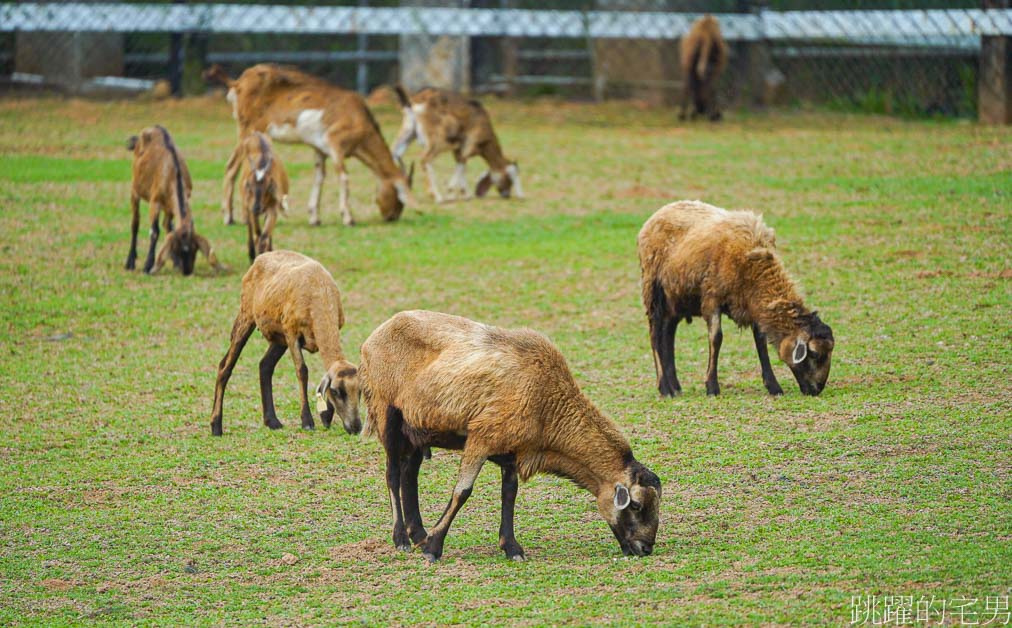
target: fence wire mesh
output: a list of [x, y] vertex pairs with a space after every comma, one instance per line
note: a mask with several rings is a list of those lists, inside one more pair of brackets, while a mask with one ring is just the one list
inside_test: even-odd
[[477, 92], [497, 92], [512, 95], [552, 94], [581, 99], [633, 98], [660, 105], [678, 103], [683, 83], [678, 61], [679, 38], [703, 12], [716, 15], [729, 46], [729, 66], [719, 82], [720, 100], [726, 105], [818, 103], [892, 113], [976, 116], [982, 98], [1007, 102], [1012, 11], [1007, 0], [966, 2], [827, 0], [573, 0], [356, 0], [308, 5], [282, 0], [202, 3], [172, 2], [0, 2], [0, 84], [5, 91], [27, 86], [54, 88], [73, 93], [99, 93], [150, 89], [161, 80], [177, 93], [194, 94], [207, 90], [200, 76], [204, 67], [217, 62], [234, 76], [256, 62], [292, 64], [343, 86], [367, 92], [380, 85], [401, 82], [411, 87], [433, 84]]

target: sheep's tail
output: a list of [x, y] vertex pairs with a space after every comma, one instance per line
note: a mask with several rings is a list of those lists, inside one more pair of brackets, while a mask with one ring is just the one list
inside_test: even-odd
[[402, 85], [398, 84], [393, 86], [393, 89], [398, 98], [398, 100], [402, 109], [410, 109], [411, 105], [409, 97], [406, 91]]
[[707, 76], [709, 59], [714, 42], [711, 35], [708, 33], [701, 38], [700, 45], [698, 49], [698, 53], [696, 67], [696, 74], [700, 80], [704, 80]]

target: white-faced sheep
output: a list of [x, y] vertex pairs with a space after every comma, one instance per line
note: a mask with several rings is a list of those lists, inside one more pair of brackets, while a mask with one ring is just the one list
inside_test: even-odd
[[700, 316], [706, 320], [709, 332], [709, 358], [706, 381], [707, 394], [718, 395], [717, 362], [722, 339], [720, 318], [723, 313], [741, 327], [751, 326], [762, 370], [763, 383], [771, 395], [784, 393], [771, 369], [766, 343], [772, 343], [781, 359], [789, 366], [804, 394], [817, 396], [824, 388], [829, 375], [834, 341], [831, 328], [822, 322], [816, 312], [806, 308], [794, 282], [789, 277], [775, 248], [774, 231], [765, 225], [760, 216], [748, 211], [729, 211], [697, 201], [680, 201], [663, 207], [647, 220], [637, 238], [642, 277], [642, 297], [648, 320], [659, 391], [663, 396], [673, 396], [682, 391], [675, 372], [674, 341], [678, 322]]
[[[286, 212], [289, 187], [289, 181], [281, 160], [275, 153], [270, 138], [259, 132], [255, 132], [243, 139], [242, 146], [245, 157], [245, 164], [241, 184], [245, 215], [248, 231], [248, 252], [251, 262], [259, 254], [273, 250], [273, 233], [279, 213]], [[261, 230], [261, 216], [263, 220], [263, 225]]]
[[[201, 251], [214, 268], [222, 268], [207, 240], [196, 233], [189, 203], [192, 183], [186, 163], [173, 142], [167, 130], [159, 125], [143, 129], [139, 135], [129, 137], [126, 145], [133, 153], [131, 192], [131, 243], [125, 268], [132, 271], [135, 267], [137, 252], [137, 237], [139, 225], [139, 205], [141, 200], [149, 203], [150, 244], [143, 271], [153, 274], [161, 269], [168, 256], [184, 275], [192, 274], [197, 251]], [[168, 236], [156, 257], [155, 251], [160, 233], [158, 219], [161, 213]]]
[[684, 120], [689, 112], [690, 101], [694, 108], [691, 115], [704, 114], [714, 121], [719, 120], [721, 115], [717, 105], [716, 89], [718, 80], [727, 63], [728, 49], [722, 36], [718, 21], [712, 15], [705, 15], [696, 21], [680, 43], [680, 62], [684, 82], [680, 118]]
[[[439, 560], [449, 526], [469, 496], [484, 461], [491, 460], [502, 468], [502, 515], [498, 543], [511, 560], [525, 557], [513, 531], [513, 510], [518, 478], [525, 480], [538, 473], [550, 473], [569, 478], [595, 495], [599, 513], [608, 522], [624, 553], [643, 556], [652, 553], [657, 531], [661, 486], [658, 477], [635, 459], [626, 437], [579, 390], [562, 355], [549, 340], [534, 331], [499, 329], [456, 316], [424, 311], [399, 312], [374, 331], [362, 346], [360, 380], [369, 411], [364, 434], [377, 436], [386, 450], [387, 483], [394, 522], [393, 541], [400, 549], [410, 549], [409, 541], [420, 545], [428, 561]], [[448, 506], [431, 531], [426, 533], [418, 510], [417, 477], [423, 451], [430, 446], [462, 450], [459, 475]]]
[[489, 114], [479, 101], [467, 98], [459, 93], [426, 87], [409, 98], [400, 85], [394, 87], [402, 108], [402, 126], [393, 148], [394, 157], [404, 171], [402, 158], [411, 141], [417, 138], [424, 148], [422, 160], [428, 179], [431, 192], [437, 202], [442, 202], [445, 198], [439, 189], [432, 161], [442, 152], [452, 149], [457, 165], [448, 186], [450, 194], [458, 198], [467, 198], [466, 162], [470, 157], [481, 156], [490, 168], [476, 183], [475, 195], [482, 198], [494, 184], [501, 197], [507, 198], [512, 194], [519, 198], [523, 196], [517, 162], [507, 159], [503, 153]]
[[362, 430], [358, 414], [359, 389], [357, 368], [345, 358], [341, 345], [339, 329], [345, 325], [340, 293], [330, 273], [315, 260], [292, 251], [276, 251], [258, 255], [243, 278], [239, 312], [233, 324], [229, 349], [219, 365], [211, 421], [212, 435], [221, 436], [224, 391], [236, 362], [254, 329], [259, 329], [270, 345], [259, 366], [264, 425], [272, 429], [283, 427], [276, 415], [273, 400], [272, 381], [275, 365], [287, 349], [291, 354], [300, 383], [302, 428], [313, 429], [315, 424], [307, 402], [308, 370], [302, 355], [302, 348], [313, 353], [319, 351], [327, 370], [316, 392], [326, 401], [326, 408], [321, 411], [321, 420], [329, 429], [335, 410], [348, 433], [357, 433]]

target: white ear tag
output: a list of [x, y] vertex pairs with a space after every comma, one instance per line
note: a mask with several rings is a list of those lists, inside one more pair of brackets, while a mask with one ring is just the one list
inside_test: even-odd
[[316, 393], [317, 401], [317, 411], [320, 413], [324, 412], [328, 410], [328, 404], [324, 396], [319, 392]]

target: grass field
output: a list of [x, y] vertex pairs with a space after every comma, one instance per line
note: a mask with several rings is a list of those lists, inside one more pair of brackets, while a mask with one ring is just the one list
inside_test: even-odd
[[[557, 103], [490, 104], [508, 154], [519, 157], [528, 199], [433, 205], [416, 179], [420, 205], [394, 224], [381, 223], [371, 200], [374, 180], [357, 161], [350, 168], [356, 228], [341, 227], [333, 172], [324, 187], [324, 226], [310, 228], [305, 213], [313, 163], [305, 147], [279, 148], [293, 179], [293, 213], [279, 224], [274, 245], [310, 254], [330, 269], [342, 288], [347, 319], [343, 340], [353, 359], [370, 331], [399, 309], [432, 308], [503, 326], [529, 326], [548, 334], [562, 350], [583, 390], [629, 435], [635, 454], [665, 482], [657, 548], [648, 559], [625, 559], [588, 493], [563, 480], [542, 476], [521, 487], [515, 521], [529, 561], [510, 564], [497, 548], [499, 470], [487, 464], [435, 567], [393, 548], [380, 445], [335, 430], [300, 431], [295, 378], [287, 356], [279, 365], [274, 393], [285, 429], [273, 433], [261, 425], [256, 366], [267, 344], [255, 334], [240, 361], [225, 399], [224, 438], [212, 439], [208, 423], [217, 363], [225, 351], [246, 261], [244, 229], [220, 224], [219, 180], [236, 132], [226, 104], [217, 98], [167, 103], [102, 103], [53, 100], [0, 100], [0, 347], [0, 623], [474, 624], [850, 623], [853, 596], [910, 596], [949, 602], [947, 621], [959, 623], [952, 601], [974, 598], [980, 624], [991, 617], [988, 598], [1012, 592], [1012, 129], [811, 112], [738, 115], [721, 124], [678, 125], [671, 111]], [[674, 401], [658, 398], [639, 291], [635, 237], [644, 220], [667, 201], [684, 198], [763, 210], [790, 270], [836, 336], [832, 375], [821, 397], [803, 397], [785, 366], [773, 365], [787, 394], [772, 400], [762, 386], [750, 334], [725, 325], [720, 398], [705, 397], [706, 327], [698, 322], [679, 331], [678, 363], [684, 394]], [[130, 163], [124, 139], [152, 122], [166, 125], [191, 165], [196, 222], [231, 271], [215, 275], [200, 258], [195, 275], [126, 273]], [[421, 500], [426, 523], [439, 517], [455, 478], [457, 456], [438, 450], [422, 469]], [[389, 106], [376, 112], [389, 138], [397, 129], [397, 113]], [[311, 382], [322, 375], [318, 356], [309, 357]], [[453, 160], [439, 163], [445, 181]]]

